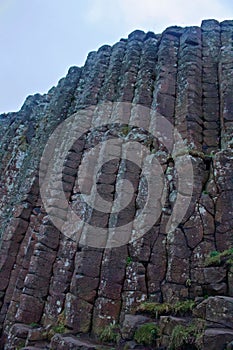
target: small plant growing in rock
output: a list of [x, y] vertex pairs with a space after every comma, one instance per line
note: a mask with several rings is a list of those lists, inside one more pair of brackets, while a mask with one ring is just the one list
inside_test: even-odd
[[221, 261], [221, 259], [220, 252], [216, 251], [212, 251], [212, 253], [211, 251], [205, 261], [205, 266], [218, 265], [220, 265]]
[[191, 279], [188, 278], [185, 283], [187, 287], [191, 287], [192, 283]]
[[231, 265], [233, 260], [233, 248], [230, 248], [221, 252], [217, 251], [213, 251], [209, 253], [209, 254], [205, 261], [205, 266], [218, 266], [225, 260], [228, 265]]
[[191, 312], [195, 305], [196, 305], [194, 300], [190, 299], [187, 300], [181, 301], [180, 301], [173, 304], [167, 303], [163, 303], [145, 302], [140, 305], [137, 309], [138, 312], [148, 313], [157, 318], [161, 315], [175, 314], [176, 315], [183, 315]]
[[19, 139], [19, 149], [24, 152], [26, 151], [28, 144], [27, 145], [27, 140], [25, 135], [21, 135]]
[[187, 155], [189, 154], [190, 155], [194, 157], [198, 157], [202, 159], [205, 159], [206, 156], [205, 155], [203, 152], [196, 149], [191, 148], [187, 147], [183, 149], [178, 149], [178, 151], [173, 155], [176, 157]]
[[167, 314], [171, 312], [171, 305], [168, 303], [163, 303], [147, 302], [143, 302], [137, 309], [137, 311], [144, 313], [148, 313], [157, 318], [161, 315], [163, 314]]
[[233, 258], [231, 258], [226, 261], [227, 265], [229, 265], [231, 268], [233, 265]]
[[206, 158], [215, 158], [215, 153], [208, 153], [207, 155], [206, 153]]
[[57, 332], [55, 333], [65, 333], [67, 329], [65, 325], [66, 320], [65, 319], [65, 312], [63, 311], [59, 316], [58, 314], [57, 323], [54, 327], [53, 329]]
[[134, 339], [137, 343], [145, 345], [153, 345], [155, 344], [159, 334], [159, 327], [154, 323], [148, 323], [139, 327], [136, 331], [134, 337]]
[[119, 328], [120, 327], [116, 324], [112, 323], [107, 326], [100, 332], [99, 337], [100, 341], [104, 342], [105, 343], [115, 343], [119, 342], [120, 338], [121, 338]]
[[49, 340], [56, 334], [63, 334], [67, 332], [67, 329], [65, 325], [65, 315], [63, 311], [58, 317], [57, 320], [56, 324], [51, 327], [47, 332], [47, 336]]
[[191, 312], [193, 308], [194, 308], [196, 304], [195, 301], [190, 299], [190, 300], [183, 301], [177, 302], [174, 305], [174, 313], [177, 314], [185, 314]]
[[25, 340], [24, 342], [23, 340], [19, 342], [16, 348], [16, 350], [19, 350], [25, 347]]
[[132, 257], [128, 256], [126, 259], [126, 265], [130, 265], [132, 262]]
[[29, 325], [33, 328], [37, 328], [41, 326], [37, 323], [33, 322]]
[[125, 127], [124, 125], [121, 129], [121, 133], [123, 136], [127, 136], [129, 133], [131, 129], [127, 124]]
[[220, 253], [221, 257], [225, 257], [232, 256], [233, 254], [233, 248], [230, 248]]
[[169, 350], [174, 350], [183, 348], [183, 346], [189, 346], [189, 349], [202, 349], [202, 341], [204, 333], [205, 325], [202, 319], [197, 321], [187, 326], [181, 325], [179, 325], [175, 326], [172, 332], [170, 341], [169, 346]]
[[65, 325], [59, 324], [54, 326], [53, 326], [52, 330], [55, 334], [60, 333], [58, 334], [62, 334], [66, 332], [66, 328]]
[[150, 147], [150, 150], [152, 154], [156, 154], [157, 150], [156, 148]]
[[207, 190], [203, 190], [202, 193], [206, 195], [210, 194], [209, 193]]

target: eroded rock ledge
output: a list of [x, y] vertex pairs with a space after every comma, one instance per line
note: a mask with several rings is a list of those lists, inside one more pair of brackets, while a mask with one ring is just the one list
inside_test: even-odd
[[[19, 112], [0, 115], [0, 196], [1, 269], [0, 274], [0, 323], [2, 335], [2, 349], [17, 349], [25, 345], [32, 346], [36, 343], [41, 348], [48, 346], [47, 331], [54, 328], [58, 333], [69, 332], [66, 336], [56, 335], [52, 338], [51, 349], [104, 349], [82, 336], [87, 333], [97, 339], [108, 325], [119, 325], [122, 334], [127, 320], [131, 317], [145, 317], [145, 322], [159, 323], [149, 316], [134, 315], [137, 309], [145, 300], [156, 303], [174, 303], [185, 300], [196, 300], [199, 317], [207, 321], [203, 349], [222, 349], [233, 340], [232, 307], [233, 283], [231, 262], [206, 265], [207, 256], [217, 251], [222, 252], [232, 247], [233, 219], [233, 184], [232, 180], [233, 156], [233, 21], [218, 22], [214, 20], [207, 20], [199, 27], [170, 27], [160, 35], [136, 31], [111, 47], [106, 45], [88, 55], [84, 68], [72, 67], [65, 78], [45, 95], [29, 96]], [[172, 232], [166, 232], [165, 228], [171, 214], [177, 192], [176, 160], [158, 143], [153, 142], [148, 146], [161, 163], [166, 181], [166, 200], [159, 219], [146, 235], [131, 244], [111, 249], [104, 249], [89, 247], [63, 235], [52, 223], [44, 208], [39, 189], [39, 164], [44, 146], [54, 129], [62, 122], [79, 110], [97, 105], [102, 102], [128, 102], [145, 106], [166, 117], [169, 122], [177, 128], [186, 142], [194, 173], [194, 191], [188, 211], [179, 226]], [[86, 153], [109, 134], [109, 130], [103, 129], [86, 135], [68, 154], [63, 172], [63, 188], [71, 204], [79, 211], [79, 194], [75, 184], [78, 166]], [[134, 218], [141, 209], [142, 188], [140, 174], [125, 166], [124, 171], [137, 190], [138, 195], [130, 210], [123, 212], [117, 219], [120, 223]], [[102, 168], [102, 195], [114, 195], [116, 175], [122, 170], [120, 164], [111, 164], [106, 168]], [[140, 121], [140, 129], [116, 129], [110, 130], [117, 137], [132, 137], [143, 143], [145, 138], [141, 137], [151, 120], [148, 114], [148, 119]], [[168, 339], [175, 323], [180, 322], [175, 315], [162, 315], [159, 321], [163, 328], [161, 348], [169, 348]], [[150, 349], [144, 345], [140, 346], [127, 340], [131, 348]], [[125, 125], [134, 118], [132, 111], [128, 111]], [[123, 349], [124, 344], [120, 340], [118, 348]], [[138, 325], [132, 318], [131, 323]]]

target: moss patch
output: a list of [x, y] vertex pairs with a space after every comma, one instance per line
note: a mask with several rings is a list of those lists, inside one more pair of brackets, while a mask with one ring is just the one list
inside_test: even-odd
[[130, 265], [131, 264], [133, 260], [132, 261], [132, 257], [128, 256], [126, 259], [126, 265]]
[[126, 137], [129, 133], [131, 131], [131, 127], [127, 125], [123, 126], [122, 126], [120, 131], [122, 135]]
[[158, 326], [154, 323], [148, 323], [139, 327], [136, 331], [134, 337], [134, 339], [137, 343], [147, 345], [153, 345], [155, 344], [159, 334], [159, 330]]
[[99, 337], [100, 341], [104, 342], [105, 343], [117, 343], [120, 339], [120, 335], [119, 326], [116, 324], [111, 323], [111, 324], [107, 326], [100, 332]]
[[68, 330], [65, 324], [65, 315], [64, 311], [57, 317], [57, 321], [55, 325], [53, 325], [48, 331], [47, 330], [45, 336], [49, 339], [47, 340], [51, 340], [54, 335], [57, 334], [62, 334], [67, 333]]
[[143, 303], [137, 308], [137, 312], [148, 313], [157, 318], [161, 315], [167, 315], [171, 314], [180, 315], [184, 315], [188, 313], [192, 312], [192, 310], [195, 306], [196, 305], [194, 300], [189, 299], [189, 300], [180, 301], [173, 304], [167, 303], [161, 303], [147, 302]]
[[217, 251], [213, 251], [209, 253], [209, 254], [205, 260], [205, 266], [218, 266], [225, 262], [229, 265], [232, 265], [233, 259], [233, 248], [231, 248], [221, 252]]
[[204, 333], [205, 325], [203, 321], [204, 320], [198, 320], [187, 326], [179, 325], [178, 325], [173, 329], [169, 345], [169, 350], [173, 350], [180, 349], [184, 346], [190, 346], [190, 349], [202, 349], [202, 341]]
[[179, 315], [185, 314], [191, 312], [193, 308], [194, 308], [196, 304], [194, 300], [187, 300], [185, 301], [180, 301], [174, 304], [174, 313], [177, 314], [181, 314]]

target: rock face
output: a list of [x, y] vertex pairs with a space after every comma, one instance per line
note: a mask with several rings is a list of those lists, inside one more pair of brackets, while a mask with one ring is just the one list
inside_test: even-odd
[[[96, 52], [90, 52], [83, 68], [72, 67], [56, 88], [52, 88], [46, 95], [29, 96], [19, 112], [0, 115], [0, 238], [0, 324], [2, 335], [2, 349], [17, 349], [18, 344], [25, 346], [31, 324], [38, 324], [45, 330], [62, 324], [71, 334], [63, 339], [60, 335], [53, 338], [52, 343], [58, 349], [92, 349], [96, 346], [75, 339], [72, 334], [90, 333], [97, 337], [107, 325], [115, 324], [124, 325], [139, 304], [146, 300], [173, 303], [180, 300], [206, 296], [213, 296], [199, 311], [208, 322], [216, 322], [217, 326], [209, 328], [205, 335], [206, 349], [213, 349], [217, 340], [219, 350], [227, 333], [227, 343], [233, 340], [233, 326], [232, 305], [233, 290], [232, 267], [224, 263], [217, 266], [206, 266], [205, 259], [213, 251], [225, 251], [233, 246], [233, 67], [233, 21], [218, 22], [214, 20], [207, 20], [199, 27], [169, 27], [161, 35], [136, 31], [113, 46], [103, 46]], [[135, 140], [140, 144], [144, 144], [161, 165], [164, 179], [164, 203], [160, 204], [161, 212], [156, 221], [143, 236], [134, 241], [111, 248], [94, 246], [72, 237], [70, 227], [68, 236], [55, 224], [41, 198], [39, 182], [39, 166], [44, 147], [56, 127], [76, 113], [82, 111], [90, 120], [90, 129], [95, 127], [96, 120], [106, 119], [106, 126], [85, 134], [71, 146], [64, 163], [62, 178], [64, 195], [77, 213], [94, 227], [120, 227], [133, 221], [141, 212], [148, 192], [139, 166], [122, 160], [106, 162], [101, 169], [98, 191], [105, 200], [111, 202], [116, 194], [116, 178], [128, 179], [134, 188], [135, 196], [126, 210], [113, 215], [92, 211], [84, 202], [77, 184], [78, 165], [87, 163], [86, 155], [101, 142], [107, 139]], [[151, 140], [146, 132], [156, 119], [156, 115], [161, 115], [180, 132], [186, 147], [185, 155], [192, 165], [193, 173], [193, 194], [187, 210], [178, 226], [167, 231], [166, 226], [172, 214], [177, 198], [185, 200], [186, 192], [178, 193], [179, 178], [176, 168], [183, 154], [175, 156], [161, 144], [161, 140]], [[114, 103], [125, 103], [123, 127], [110, 110], [106, 118], [97, 107], [103, 102]], [[58, 219], [64, 220], [66, 206], [60, 198], [58, 190], [56, 204]], [[139, 105], [153, 112], [140, 119], [135, 116], [134, 107]], [[59, 142], [65, 144], [70, 137], [65, 134]], [[42, 170], [48, 166], [50, 158], [41, 163]], [[85, 173], [85, 186], [89, 187], [88, 173]], [[117, 196], [123, 200], [123, 191]], [[184, 190], [190, 184], [184, 183]], [[184, 173], [188, 163], [184, 163]]]

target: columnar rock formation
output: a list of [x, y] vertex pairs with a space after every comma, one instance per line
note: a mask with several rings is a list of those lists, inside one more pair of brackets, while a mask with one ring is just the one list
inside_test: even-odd
[[[143, 301], [170, 302], [198, 297], [219, 295], [233, 297], [233, 284], [232, 273], [225, 265], [212, 267], [205, 264], [206, 258], [211, 251], [223, 251], [232, 247], [233, 227], [233, 184], [232, 179], [233, 157], [233, 21], [218, 22], [214, 20], [203, 21], [202, 27], [169, 27], [160, 36], [150, 32], [146, 33], [137, 30], [111, 47], [106, 45], [88, 55], [84, 68], [72, 67], [63, 79], [45, 95], [28, 96], [20, 112], [0, 115], [0, 157], [1, 161], [0, 200], [1, 263], [0, 278], [0, 320], [2, 339], [6, 349], [14, 349], [13, 345], [7, 345], [13, 328], [19, 323], [28, 325], [38, 323], [44, 327], [56, 324], [59, 315], [64, 315], [64, 323], [71, 333], [90, 333], [98, 335], [105, 326], [111, 323], [123, 324], [126, 315], [131, 314]], [[153, 227], [142, 237], [132, 243], [109, 249], [91, 247], [66, 236], [55, 227], [44, 207], [40, 194], [39, 183], [39, 165], [44, 147], [49, 137], [58, 125], [76, 112], [104, 102], [127, 102], [144, 106], [162, 115], [177, 128], [186, 143], [194, 174], [194, 188], [191, 203], [181, 223], [172, 231], [166, 232], [166, 225], [171, 215], [177, 196], [177, 185], [176, 160], [154, 139], [149, 147], [160, 162], [164, 172], [166, 199], [159, 218]], [[144, 131], [152, 121], [153, 115], [140, 121], [138, 128], [117, 127], [110, 118], [109, 127], [86, 135], [69, 150], [63, 171], [63, 188], [68, 199], [78, 213], [80, 209], [80, 194], [75, 184], [78, 167], [88, 151], [111, 134], [123, 139], [131, 137], [145, 143]], [[102, 195], [114, 197], [116, 177], [123, 172], [130, 180], [136, 190], [136, 198], [129, 210], [116, 217], [120, 226], [124, 220], [131, 221], [140, 212], [143, 201], [142, 179], [139, 170], [111, 162], [102, 168], [101, 181]], [[133, 109], [127, 109], [125, 123], [135, 123]], [[110, 218], [96, 217], [104, 227], [108, 226]], [[62, 204], [58, 197], [57, 206], [62, 210]]]

